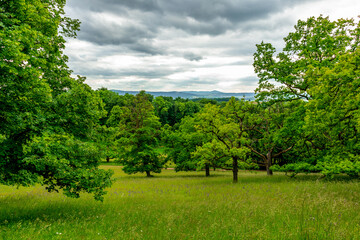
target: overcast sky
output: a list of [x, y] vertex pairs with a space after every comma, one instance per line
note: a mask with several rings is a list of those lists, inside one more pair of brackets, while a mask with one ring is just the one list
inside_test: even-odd
[[360, 13], [360, 0], [218, 0], [67, 0], [66, 12], [69, 17], [81, 19], [81, 29], [76, 39], [67, 39], [65, 54], [69, 56], [69, 67], [77, 74], [87, 77], [86, 83], [95, 89], [102, 87], [110, 89], [160, 91], [215, 90], [227, 92], [253, 92], [258, 82], [252, 66], [253, 56], [257, 44], [263, 41], [272, 43], [277, 49], [283, 48], [283, 39], [293, 28], [298, 19], [306, 20], [310, 16], [318, 16], [322, 14], [334, 20], [341, 18], [356, 18]]

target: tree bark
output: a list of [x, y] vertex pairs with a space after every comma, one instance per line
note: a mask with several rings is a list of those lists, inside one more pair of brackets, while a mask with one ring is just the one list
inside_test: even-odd
[[150, 171], [146, 171], [147, 177], [152, 177], [152, 174], [151, 176]]
[[272, 153], [270, 152], [268, 152], [266, 156], [266, 167], [267, 175], [273, 175], [273, 173], [271, 169], [270, 169], [272, 162]]
[[238, 157], [232, 157], [233, 159], [233, 183], [237, 183], [238, 181]]
[[110, 157], [108, 156], [106, 156], [106, 162], [109, 163], [110, 161]]
[[210, 168], [209, 164], [205, 164], [206, 177], [209, 177], [210, 175]]

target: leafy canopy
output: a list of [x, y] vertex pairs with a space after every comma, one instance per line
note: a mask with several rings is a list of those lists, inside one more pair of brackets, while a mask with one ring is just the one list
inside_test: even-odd
[[351, 166], [355, 169], [359, 160], [356, 156], [360, 153], [359, 134], [360, 124], [360, 71], [360, 22], [353, 19], [339, 19], [333, 22], [327, 17], [321, 16], [317, 18], [311, 17], [305, 21], [299, 20], [295, 27], [295, 31], [290, 33], [284, 38], [285, 44], [283, 51], [275, 55], [276, 49], [269, 43], [262, 43], [257, 46], [257, 50], [254, 56], [254, 67], [259, 79], [258, 100], [272, 103], [278, 101], [292, 101], [296, 99], [306, 100], [303, 107], [305, 110], [304, 123], [301, 129], [304, 139], [305, 146], [312, 148], [310, 157], [317, 160], [312, 162], [317, 165], [322, 172], [328, 174], [341, 172], [342, 167], [335, 168], [334, 166]]
[[15, 1], [0, 1], [0, 145], [0, 184], [27, 186], [36, 183], [47, 185], [48, 189], [57, 191], [62, 188], [66, 195], [77, 197], [81, 191], [93, 193], [96, 199], [101, 200], [104, 193], [104, 188], [110, 185], [110, 172], [98, 169], [98, 155], [92, 144], [87, 142], [95, 125], [104, 114], [103, 106], [99, 97], [90, 87], [83, 83], [84, 78], [74, 79], [70, 76], [71, 72], [66, 65], [67, 56], [63, 54], [65, 41], [64, 37], [75, 37], [80, 25], [79, 21], [64, 17], [64, 10], [65, 0], [19, 0]]

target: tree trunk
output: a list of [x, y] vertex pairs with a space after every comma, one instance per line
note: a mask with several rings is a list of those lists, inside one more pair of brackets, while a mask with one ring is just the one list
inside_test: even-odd
[[238, 157], [233, 157], [233, 183], [234, 183], [238, 182]]
[[110, 157], [108, 156], [106, 156], [106, 162], [109, 163], [110, 161]]
[[146, 171], [147, 177], [152, 177], [152, 174], [151, 176], [150, 171]]
[[206, 177], [209, 177], [210, 175], [210, 168], [209, 164], [205, 164]]
[[266, 156], [267, 157], [266, 160], [266, 167], [267, 175], [273, 175], [273, 173], [271, 169], [270, 169], [272, 162], [272, 153], [270, 152], [268, 152]]

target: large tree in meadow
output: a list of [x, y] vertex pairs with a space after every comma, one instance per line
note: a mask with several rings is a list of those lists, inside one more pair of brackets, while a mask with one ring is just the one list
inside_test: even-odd
[[101, 200], [104, 193], [104, 188], [110, 185], [110, 172], [98, 169], [98, 156], [96, 148], [91, 144], [83, 141], [91, 134], [93, 128], [104, 113], [101, 101], [97, 94], [83, 83], [83, 77], [76, 80], [70, 76], [71, 72], [66, 65], [67, 56], [63, 54], [65, 41], [64, 36], [75, 37], [79, 26], [79, 21], [64, 17], [64, 10], [65, 0], [36, 0], [20, 1], [0, 1], [0, 146], [0, 183], [10, 185], [22, 185], [26, 186], [38, 183], [46, 185], [49, 190], [57, 191], [62, 189], [67, 196], [78, 197], [81, 191], [94, 193], [95, 198]]
[[247, 140], [247, 130], [243, 121], [246, 113], [237, 111], [234, 109], [243, 108], [247, 103], [244, 101], [238, 101], [232, 97], [224, 108], [220, 108], [219, 106], [208, 104], [195, 116], [199, 119], [199, 123], [196, 126], [197, 130], [212, 136], [212, 140], [197, 148], [197, 155], [203, 155], [208, 161], [211, 156], [202, 154], [200, 153], [208, 151], [214, 152], [213, 156], [216, 156], [219, 160], [225, 158], [229, 158], [232, 160], [233, 182], [238, 182], [238, 176], [239, 162], [246, 162], [249, 149], [246, 145]]
[[358, 166], [360, 149], [359, 139], [360, 121], [360, 89], [359, 85], [360, 67], [360, 23], [350, 19], [340, 19], [332, 22], [328, 17], [321, 16], [317, 18], [312, 17], [304, 21], [299, 20], [294, 31], [284, 38], [285, 42], [285, 49], [276, 55], [276, 49], [269, 43], [262, 43], [257, 46], [257, 51], [254, 55], [254, 63], [255, 71], [259, 77], [258, 98], [262, 101], [292, 101], [296, 99], [305, 99], [306, 114], [304, 119], [305, 123], [302, 128], [307, 144], [315, 149], [317, 154], [317, 163], [324, 173], [332, 173], [347, 172], [351, 169], [350, 174], [357, 176], [360, 170]]
[[118, 134], [119, 138], [117, 143], [118, 145], [118, 153], [120, 161], [123, 165], [123, 172], [130, 174], [140, 172], [145, 172], [147, 177], [151, 177], [151, 172], [160, 173], [164, 163], [159, 153], [156, 148], [160, 137], [160, 130], [161, 124], [158, 117], [154, 114], [154, 108], [149, 99], [151, 96], [142, 91], [138, 94], [130, 98], [123, 108], [113, 108], [112, 116], [110, 116], [109, 120], [118, 119], [119, 121], [118, 127], [119, 131]]
[[299, 111], [292, 111], [304, 103], [300, 101], [294, 101], [289, 103], [278, 102], [271, 105], [255, 103], [249, 103], [247, 108], [237, 109], [244, 112], [244, 124], [247, 130], [247, 137], [249, 140], [245, 145], [253, 152], [255, 156], [253, 160], [259, 165], [265, 167], [268, 175], [272, 175], [271, 165], [283, 162], [280, 157], [292, 150], [301, 137], [301, 128], [303, 125], [303, 115], [299, 114]]

